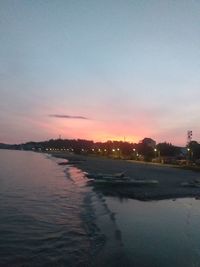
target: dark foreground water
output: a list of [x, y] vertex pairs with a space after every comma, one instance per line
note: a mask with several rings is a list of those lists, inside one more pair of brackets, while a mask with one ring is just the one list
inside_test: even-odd
[[105, 197], [100, 193], [95, 193], [91, 187], [86, 186], [87, 181], [82, 172], [74, 167], [64, 167], [57, 165], [58, 160], [45, 155], [31, 152], [0, 150], [0, 267], [42, 266], [64, 266], [68, 267], [89, 266], [113, 267], [120, 266], [151, 267], [187, 267], [200, 266], [200, 200], [190, 199], [169, 200], [145, 202], [130, 199], [126, 200], [110, 197]]
[[85, 186], [85, 181], [82, 174], [75, 168], [70, 168], [66, 173], [62, 167], [57, 165], [56, 159], [49, 159], [47, 155], [30, 152], [16, 151], [8, 151], [0, 150], [0, 266], [88, 266], [93, 262], [95, 262], [94, 258], [104, 241], [102, 236], [95, 224], [95, 216], [91, 202], [95, 202], [95, 196], [91, 189]]
[[144, 202], [130, 199], [121, 201], [117, 199], [109, 197], [106, 202], [109, 209], [115, 212], [115, 216], [123, 241], [124, 252], [132, 266], [147, 267], [194, 267], [200, 266], [200, 200], [190, 199], [167, 200]]

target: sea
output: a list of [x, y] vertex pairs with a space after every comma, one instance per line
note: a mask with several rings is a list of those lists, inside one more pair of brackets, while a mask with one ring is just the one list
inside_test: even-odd
[[93, 189], [82, 170], [71, 165], [63, 166], [57, 164], [62, 160], [47, 154], [25, 151], [0, 150], [0, 267], [41, 267], [45, 266], [88, 267], [98, 266], [105, 267], [129, 266], [142, 267], [187, 267], [200, 266], [200, 200], [192, 198], [174, 199], [155, 201], [145, 201], [107, 196]]

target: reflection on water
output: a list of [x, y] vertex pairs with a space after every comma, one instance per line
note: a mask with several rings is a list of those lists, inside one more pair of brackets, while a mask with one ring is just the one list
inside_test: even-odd
[[81, 171], [74, 167], [57, 165], [57, 160], [44, 155], [30, 152], [0, 151], [0, 267], [40, 266], [61, 266], [76, 267], [80, 266], [111, 267], [131, 266], [140, 267], [185, 267], [200, 266], [200, 200], [190, 199], [166, 200], [146, 202], [130, 199], [120, 199], [112, 197], [105, 197], [99, 192], [94, 192], [91, 187], [86, 186], [86, 179]]
[[121, 201], [119, 199], [111, 197], [107, 197], [106, 202], [110, 210], [115, 211], [116, 222], [121, 231], [122, 239], [125, 253], [132, 266], [149, 267], [167, 267], [172, 266], [181, 267], [200, 266], [200, 201], [193, 199], [164, 200], [158, 201], [144, 202], [132, 199]]
[[80, 173], [78, 176], [78, 170], [72, 169], [70, 173], [63, 174], [64, 168], [56, 164], [55, 159], [50, 160], [44, 155], [29, 152], [9, 151], [0, 151], [0, 252], [0, 266], [86, 266], [90, 260], [93, 252], [92, 247], [95, 241], [91, 242], [89, 235], [95, 234], [96, 229], [95, 226], [91, 229], [90, 225], [93, 220], [92, 216], [93, 212], [90, 199], [93, 193], [89, 188], [83, 186], [85, 178]]

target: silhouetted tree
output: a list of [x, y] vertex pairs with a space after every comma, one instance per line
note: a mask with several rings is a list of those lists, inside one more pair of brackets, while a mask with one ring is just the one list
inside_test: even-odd
[[177, 156], [180, 152], [180, 148], [172, 145], [171, 143], [163, 142], [164, 143], [159, 143], [157, 146], [158, 151], [159, 149], [160, 156], [173, 157]]

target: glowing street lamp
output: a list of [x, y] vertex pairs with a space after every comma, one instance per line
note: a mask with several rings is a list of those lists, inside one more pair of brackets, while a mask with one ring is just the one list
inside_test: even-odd
[[154, 147], [155, 157], [156, 159], [157, 153], [157, 149], [155, 148]]
[[131, 149], [133, 150], [133, 159], [136, 160], [137, 158], [137, 153], [136, 148]]
[[193, 154], [192, 150], [188, 147], [187, 150], [188, 154], [187, 152], [188, 155], [187, 156], [188, 160], [187, 163], [188, 165], [191, 160], [192, 160]]

